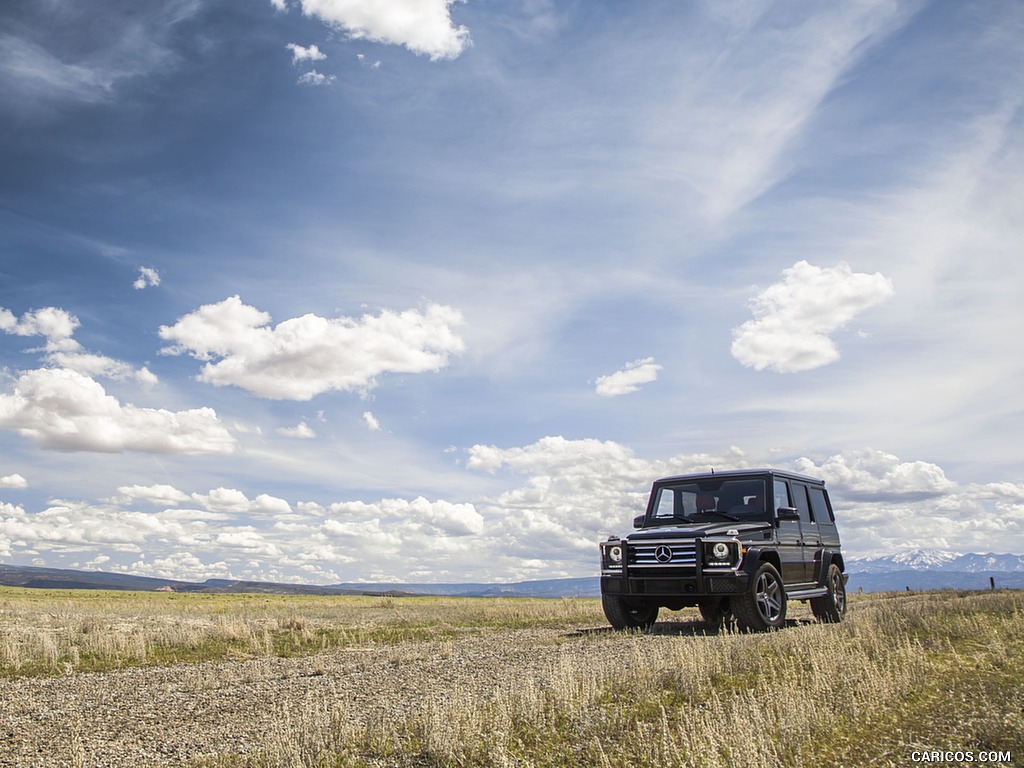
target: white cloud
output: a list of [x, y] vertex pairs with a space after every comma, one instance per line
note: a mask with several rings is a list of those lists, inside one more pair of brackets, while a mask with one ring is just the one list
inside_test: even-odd
[[318, 61], [327, 59], [326, 54], [322, 53], [316, 44], [311, 44], [308, 48], [294, 43], [289, 43], [285, 47], [291, 51], [293, 56], [292, 63], [296, 64], [303, 61]]
[[432, 304], [423, 312], [407, 310], [398, 314], [386, 309], [376, 316], [365, 315], [357, 320], [345, 317], [330, 319], [311, 314], [281, 322], [275, 327], [269, 327], [270, 316], [234, 296], [216, 304], [206, 305], [159, 331], [161, 338], [176, 343], [163, 351], [167, 354], [188, 353], [201, 361], [220, 360], [203, 365], [199, 379], [215, 385], [237, 385], [259, 396], [276, 399], [307, 400], [326, 391], [365, 391], [376, 386], [380, 374], [436, 371], [446, 365], [450, 354], [462, 352], [464, 344], [452, 329], [462, 323], [461, 313], [450, 307]]
[[150, 287], [160, 286], [160, 276], [156, 269], [144, 266], [139, 268], [139, 276], [133, 283], [133, 288], [140, 290]]
[[947, 478], [943, 470], [933, 463], [921, 461], [904, 462], [892, 454], [872, 449], [848, 450], [830, 457], [819, 465], [809, 458], [803, 457], [794, 462], [798, 471], [823, 479], [859, 497], [866, 496], [889, 497], [902, 495], [906, 496], [939, 495], [951, 491], [956, 485]]
[[292, 514], [292, 507], [286, 500], [263, 493], [256, 496], [251, 505], [250, 511], [257, 514], [272, 516], [286, 516]]
[[242, 513], [250, 510], [251, 502], [242, 491], [220, 487], [211, 491], [207, 494], [192, 493], [192, 499], [207, 509], [216, 512]]
[[17, 473], [1, 477], [0, 478], [0, 488], [7, 489], [24, 489], [28, 487], [28, 481], [21, 475]]
[[783, 271], [783, 281], [770, 286], [751, 301], [754, 318], [733, 330], [732, 356], [744, 365], [759, 370], [770, 368], [780, 372], [797, 372], [813, 369], [836, 361], [840, 356], [838, 348], [828, 335], [844, 326], [861, 311], [887, 300], [893, 295], [893, 281], [879, 273], [869, 274], [853, 272], [849, 265], [843, 262], [832, 268], [815, 267], [804, 260]]
[[297, 82], [302, 85], [319, 86], [323, 86], [330, 85], [337, 77], [333, 75], [325, 75], [314, 70], [305, 73], [298, 78]]
[[0, 315], [0, 327], [7, 333], [23, 337], [34, 336], [43, 336], [46, 340], [45, 352], [76, 351], [81, 347], [72, 338], [74, 332], [80, 325], [78, 318], [64, 310], [54, 307], [46, 307], [39, 310], [27, 311], [19, 320], [8, 310], [4, 309]]
[[140, 485], [122, 486], [117, 488], [118, 497], [115, 499], [120, 503], [131, 503], [135, 501], [142, 501], [157, 506], [175, 506], [190, 499], [188, 495], [168, 484], [156, 484], [145, 486]]
[[432, 60], [456, 58], [470, 43], [469, 31], [463, 26], [454, 27], [449, 12], [454, 0], [301, 0], [302, 11], [307, 15], [318, 17], [330, 26], [345, 30], [351, 38], [404, 46], [414, 53], [427, 55]]
[[[610, 533], [628, 533], [631, 518], [642, 511], [653, 478], [717, 468], [744, 468], [752, 462], [737, 448], [720, 455], [693, 454], [646, 460], [618, 442], [551, 436], [522, 447], [473, 446], [470, 467], [502, 473], [509, 487], [493, 497], [460, 502], [422, 497], [321, 503], [290, 501], [264, 492], [251, 498], [240, 489], [223, 487], [188, 496], [168, 485], [121, 486], [107, 503], [60, 501], [33, 513], [0, 501], [0, 551], [4, 557], [42, 554], [50, 564], [67, 566], [76, 553], [108, 557], [107, 569], [198, 580], [206, 574], [267, 580], [339, 580], [335, 570], [344, 565], [346, 580], [497, 580], [593, 574], [595, 543]], [[956, 484], [934, 463], [901, 459], [883, 451], [866, 449], [834, 455], [819, 464], [803, 457], [787, 465], [827, 480], [847, 552], [852, 556], [885, 554], [909, 548], [944, 548], [959, 551], [1020, 551], [1024, 546], [1024, 483]], [[130, 507], [139, 502], [176, 507], [146, 514]], [[190, 499], [197, 508], [176, 506]]]
[[0, 428], [16, 430], [44, 448], [73, 451], [121, 452], [128, 450], [175, 454], [194, 454], [229, 453], [234, 450], [235, 440], [220, 423], [215, 411], [206, 408], [175, 412], [162, 409], [141, 408], [130, 404], [122, 404], [93, 379], [71, 370], [63, 369], [40, 369], [22, 373], [16, 381], [13, 393], [0, 396]]
[[560, 436], [549, 436], [523, 448], [500, 449], [494, 446], [475, 445], [469, 451], [468, 468], [493, 473], [505, 466], [523, 480], [518, 486], [480, 504], [487, 519], [494, 519], [494, 540], [502, 542], [503, 555], [552, 561], [571, 572], [580, 572], [592, 558], [595, 543], [610, 533], [628, 530], [630, 520], [644, 510], [646, 496], [652, 481], [659, 477], [691, 471], [706, 471], [711, 467], [746, 467], [746, 458], [737, 448], [722, 456], [699, 454], [678, 456], [665, 460], [648, 460], [637, 457], [631, 449], [619, 443], [592, 439], [570, 440]]
[[371, 411], [365, 411], [362, 417], [370, 431], [381, 431], [381, 426], [378, 420]]
[[19, 320], [8, 310], [0, 307], [0, 329], [9, 334], [23, 337], [42, 336], [47, 340], [43, 348], [29, 351], [42, 352], [44, 361], [91, 377], [98, 376], [118, 380], [135, 379], [146, 388], [158, 383], [158, 378], [146, 368], [136, 369], [130, 364], [105, 356], [86, 352], [79, 343], [72, 338], [75, 331], [80, 325], [78, 318], [64, 310], [53, 306], [24, 313]]
[[283, 427], [276, 430], [279, 434], [288, 437], [302, 439], [312, 439], [316, 437], [316, 432], [303, 421], [293, 427]]
[[[442, 500], [432, 502], [421, 496], [411, 501], [399, 498], [385, 499], [373, 503], [355, 502], [340, 502], [331, 505], [330, 510], [332, 514], [360, 521], [370, 520], [399, 522], [403, 524], [420, 524], [450, 535], [467, 535], [483, 533], [484, 521], [472, 503], [454, 503]], [[347, 530], [345, 521], [336, 521], [329, 526], [336, 531]]]
[[597, 394], [603, 397], [613, 397], [635, 392], [641, 385], [655, 381], [662, 366], [657, 364], [652, 356], [628, 363], [625, 368], [612, 374], [601, 376], [597, 379], [595, 390]]

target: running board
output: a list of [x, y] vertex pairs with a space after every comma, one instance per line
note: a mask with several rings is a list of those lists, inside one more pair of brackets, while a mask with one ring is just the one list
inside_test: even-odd
[[827, 587], [817, 587], [815, 588], [787, 591], [786, 594], [787, 598], [791, 600], [802, 600], [826, 596], [829, 593]]

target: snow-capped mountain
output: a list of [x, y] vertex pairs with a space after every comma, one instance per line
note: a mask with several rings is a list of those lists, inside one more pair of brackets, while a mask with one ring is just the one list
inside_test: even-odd
[[910, 570], [921, 570], [968, 573], [991, 573], [1024, 572], [1024, 556], [1013, 554], [979, 554], [975, 553], [963, 554], [937, 549], [918, 549], [904, 551], [891, 555], [874, 558], [850, 558], [847, 562], [847, 570], [851, 572], [871, 573]]

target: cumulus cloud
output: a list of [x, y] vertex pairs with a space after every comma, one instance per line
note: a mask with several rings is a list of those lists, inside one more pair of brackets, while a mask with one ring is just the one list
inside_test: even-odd
[[769, 368], [779, 372], [800, 372], [820, 367], [840, 359], [839, 350], [828, 334], [840, 329], [863, 310], [887, 300], [894, 294], [892, 281], [880, 273], [854, 273], [848, 264], [842, 263], [832, 268], [820, 268], [802, 260], [783, 271], [783, 280], [770, 286], [750, 302], [754, 317], [733, 330], [732, 356], [744, 365], [760, 371]]
[[170, 485], [164, 484], [155, 484], [146, 486], [140, 485], [122, 486], [117, 488], [118, 496], [115, 500], [121, 503], [132, 503], [136, 501], [142, 501], [155, 506], [175, 506], [188, 500], [189, 496]]
[[365, 411], [362, 417], [369, 430], [374, 431], [381, 431], [381, 426], [378, 420], [371, 411]]
[[24, 489], [28, 487], [28, 481], [21, 475], [17, 473], [1, 477], [0, 478], [0, 488], [5, 489]]
[[139, 275], [133, 283], [133, 288], [139, 290], [160, 285], [160, 276], [156, 269], [143, 266], [139, 268]]
[[312, 44], [308, 47], [304, 47], [298, 44], [290, 43], [285, 46], [293, 54], [292, 63], [295, 64], [305, 61], [318, 61], [327, 59], [326, 54], [322, 53], [316, 44]]
[[81, 347], [71, 338], [80, 324], [78, 318], [62, 309], [54, 307], [46, 307], [41, 309], [28, 311], [18, 318], [9, 310], [0, 308], [0, 328], [10, 334], [23, 337], [34, 336], [43, 336], [46, 340], [45, 352], [76, 351]]
[[598, 395], [604, 397], [613, 397], [636, 392], [640, 385], [655, 381], [662, 366], [654, 362], [653, 356], [628, 363], [625, 368], [612, 374], [601, 376], [597, 379], [595, 390]]
[[[508, 481], [507, 487], [492, 497], [461, 501], [417, 497], [323, 503], [287, 500], [275, 495], [224, 487], [187, 495], [169, 484], [119, 486], [116, 496], [102, 503], [59, 501], [34, 512], [0, 501], [0, 554], [6, 557], [44, 556], [48, 564], [71, 567], [67, 558], [107, 557], [106, 569], [195, 580], [212, 576], [269, 580], [341, 581], [335, 570], [344, 568], [346, 580], [497, 580], [593, 574], [595, 543], [608, 534], [628, 532], [630, 519], [643, 510], [652, 479], [667, 475], [750, 466], [751, 460], [737, 448], [719, 455], [693, 454], [647, 459], [618, 442], [550, 436], [520, 447], [472, 446], [469, 467]], [[837, 454], [819, 462], [804, 458], [791, 462], [792, 468], [827, 479], [846, 549], [851, 556], [885, 554], [909, 548], [943, 548], [961, 551], [1020, 551], [1024, 544], [1024, 484], [1011, 482], [959, 485], [934, 463], [902, 459], [874, 448]], [[153, 513], [133, 509], [138, 504], [166, 507]]]
[[431, 60], [454, 59], [470, 44], [470, 34], [465, 26], [454, 26], [449, 9], [455, 0], [300, 0], [303, 13], [309, 16], [315, 16], [334, 28], [343, 30], [352, 38], [403, 46], [417, 54], [427, 55]]
[[334, 82], [337, 76], [331, 75], [325, 75], [314, 70], [305, 73], [298, 78], [297, 82], [302, 85], [319, 86], [324, 86], [329, 85]]
[[398, 498], [386, 499], [371, 503], [359, 502], [341, 502], [330, 505], [330, 513], [343, 518], [334, 522], [331, 527], [336, 531], [345, 530], [346, 519], [365, 520], [388, 520], [425, 525], [437, 531], [452, 535], [463, 535], [478, 534], [483, 531], [484, 521], [472, 503], [454, 503], [444, 500], [430, 501], [421, 496], [411, 500]]
[[886, 498], [894, 496], [915, 497], [939, 496], [954, 489], [957, 485], [948, 479], [940, 467], [932, 463], [921, 461], [902, 462], [896, 455], [873, 449], [849, 450], [829, 457], [819, 465], [809, 458], [803, 457], [794, 462], [798, 471], [821, 478], [841, 489], [844, 493], [861, 498]]
[[309, 314], [270, 326], [270, 315], [244, 303], [236, 295], [217, 304], [206, 305], [158, 331], [162, 339], [175, 343], [162, 351], [166, 354], [187, 354], [206, 362], [198, 378], [218, 386], [235, 385], [264, 398], [306, 400], [328, 391], [363, 391], [377, 386], [377, 377], [386, 373], [415, 373], [439, 370], [447, 364], [449, 355], [463, 352], [464, 344], [452, 329], [462, 323], [461, 313], [450, 307], [432, 304], [424, 312], [409, 310], [399, 313], [385, 310], [376, 316], [325, 318]]
[[208, 408], [174, 412], [162, 409], [143, 408], [121, 403], [93, 379], [69, 369], [39, 369], [20, 374], [11, 394], [0, 395], [0, 429], [13, 429], [36, 442], [43, 448], [71, 451], [122, 452], [127, 450], [175, 454], [222, 454], [234, 451], [236, 441], [221, 424], [215, 412]]
[[80, 324], [78, 318], [65, 310], [54, 307], [46, 307], [41, 309], [28, 311], [18, 318], [9, 310], [0, 307], [0, 329], [9, 334], [22, 337], [41, 336], [45, 339], [45, 346], [30, 351], [43, 353], [43, 359], [48, 363], [72, 370], [87, 376], [98, 376], [118, 380], [134, 379], [147, 388], [158, 383], [158, 378], [145, 367], [138, 369], [127, 363], [102, 355], [87, 352], [72, 336]]
[[628, 447], [616, 442], [591, 439], [570, 440], [560, 436], [547, 436], [528, 446], [504, 449], [486, 445], [476, 445], [469, 449], [467, 468], [495, 473], [504, 467], [523, 479], [516, 487], [480, 504], [484, 514], [493, 518], [506, 552], [521, 557], [548, 559], [579, 570], [592, 556], [595, 542], [612, 532], [620, 532], [627, 528], [630, 520], [643, 511], [651, 482], [659, 477], [693, 471], [705, 471], [714, 466], [737, 468], [746, 466], [746, 457], [736, 448], [723, 455], [694, 454], [677, 456], [664, 460], [650, 460], [639, 457]]

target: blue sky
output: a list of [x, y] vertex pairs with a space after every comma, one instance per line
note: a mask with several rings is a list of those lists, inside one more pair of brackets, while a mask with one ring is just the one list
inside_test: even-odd
[[693, 470], [767, 465], [798, 469], [828, 480], [851, 554], [866, 556], [928, 546], [957, 551], [1024, 552], [1024, 364], [1019, 290], [1024, 283], [1024, 9], [1016, 2], [688, 3], [396, 0], [180, 0], [155, 9], [122, 0], [5, 2], [0, 23], [0, 560], [13, 563], [112, 570], [181, 578], [233, 577], [322, 582], [359, 580], [478, 581], [592, 575], [597, 540], [626, 528], [654, 477]]

